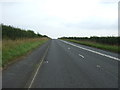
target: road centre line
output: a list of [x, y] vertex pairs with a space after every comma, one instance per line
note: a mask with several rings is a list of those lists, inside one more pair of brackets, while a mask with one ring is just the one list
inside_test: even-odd
[[98, 52], [90, 49], [84, 48], [80, 46], [78, 46], [76, 45], [63, 40], [59, 40], [65, 43], [73, 46], [84, 50], [89, 51], [96, 54], [107, 57], [108, 58], [113, 59], [119, 61], [120, 61], [120, 59], [109, 55]]

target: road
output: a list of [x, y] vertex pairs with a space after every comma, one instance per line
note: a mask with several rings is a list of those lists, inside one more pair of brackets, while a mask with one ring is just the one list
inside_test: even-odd
[[45, 44], [35, 50], [34, 51], [17, 62], [11, 65], [5, 70], [3, 70], [3, 88], [118, 88], [118, 65], [119, 59], [117, 58], [118, 54], [98, 49], [86, 46], [73, 43], [68, 43], [60, 40], [54, 39], [49, 41]]

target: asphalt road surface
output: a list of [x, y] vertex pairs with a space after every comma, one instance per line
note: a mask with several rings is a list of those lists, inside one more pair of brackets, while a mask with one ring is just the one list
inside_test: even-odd
[[2, 83], [3, 88], [118, 88], [118, 63], [120, 59], [118, 59], [118, 54], [98, 49], [86, 46], [73, 43], [59, 40], [55, 39], [57, 40], [50, 40], [46, 43], [40, 47], [35, 50], [34, 51], [17, 62], [9, 66], [7, 69], [3, 70], [2, 76], [3, 81], [3, 85]]

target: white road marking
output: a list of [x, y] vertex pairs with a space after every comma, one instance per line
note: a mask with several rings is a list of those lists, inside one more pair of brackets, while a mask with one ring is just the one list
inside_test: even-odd
[[69, 47], [68, 49], [70, 49]]
[[28, 88], [32, 88], [31, 87], [34, 81], [39, 70], [44, 59], [42, 59], [42, 60], [38, 67], [32, 80]]
[[80, 54], [77, 54], [81, 57], [84, 58], [84, 56]]
[[48, 63], [48, 61], [44, 61], [44, 63]]
[[48, 47], [40, 63], [39, 64], [39, 65], [33, 77], [32, 81], [31, 81], [29, 86], [28, 89], [31, 88], [34, 81], [36, 77], [41, 66], [47, 53], [48, 52], [48, 48], [50, 47]]
[[101, 66], [100, 65], [96, 65], [97, 68], [101, 68]]
[[80, 46], [78, 46], [74, 44], [70, 43], [66, 41], [60, 40], [65, 43], [73, 46], [84, 50], [89, 51], [96, 54], [107, 57], [108, 58], [114, 59], [115, 60], [120, 61], [120, 59], [109, 55], [98, 52], [90, 49], [84, 48]]

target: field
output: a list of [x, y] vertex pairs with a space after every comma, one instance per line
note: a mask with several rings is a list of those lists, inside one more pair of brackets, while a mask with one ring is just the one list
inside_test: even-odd
[[48, 39], [49, 38], [30, 38], [28, 39], [24, 39], [10, 40], [3, 40], [2, 43], [2, 65], [3, 67], [7, 65], [13, 60], [23, 55], [24, 55], [32, 50], [46, 42]]
[[112, 45], [100, 43], [92, 41], [80, 40], [66, 39], [62, 39], [64, 40], [76, 43], [85, 45], [93, 47], [98, 48], [105, 50], [107, 50], [113, 52], [120, 53], [120, 49], [119, 47], [118, 49], [119, 45]]

